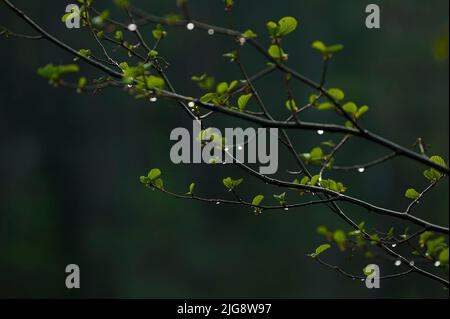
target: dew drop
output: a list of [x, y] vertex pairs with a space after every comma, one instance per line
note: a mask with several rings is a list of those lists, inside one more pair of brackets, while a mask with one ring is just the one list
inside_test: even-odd
[[414, 260], [413, 262], [412, 260], [409, 264], [410, 266], [414, 266], [415, 264]]
[[398, 267], [402, 264], [401, 260], [396, 260], [394, 264], [396, 264], [394, 265]]
[[244, 37], [240, 37], [242, 38], [239, 38], [239, 43], [242, 47], [246, 42], [246, 39]]
[[208, 35], [212, 36], [212, 35], [216, 34], [215, 33], [214, 29], [209, 29], [208, 31]]
[[220, 202], [218, 201], [217, 200], [216, 205], [220, 205]]
[[194, 23], [190, 22], [192, 23], [188, 23], [186, 26], [186, 28], [190, 31], [192, 31], [195, 27]]
[[440, 267], [441, 263], [440, 261], [436, 261], [434, 264], [435, 267]]
[[150, 102], [154, 103], [157, 102], [157, 98], [155, 97], [151, 97], [150, 100]]
[[289, 208], [287, 207], [284, 208], [285, 211], [289, 211]]
[[229, 151], [229, 148], [227, 147], [225, 147], [224, 151], [227, 152]]
[[359, 174], [360, 173], [364, 173], [365, 172], [365, 168], [362, 167], [358, 169]]
[[319, 135], [323, 135], [325, 133], [324, 130], [318, 130], [317, 133]]
[[136, 31], [137, 29], [137, 25], [133, 23], [128, 25], [128, 30], [132, 32]]
[[395, 243], [390, 246], [393, 248], [394, 248], [398, 245]]
[[242, 146], [238, 146], [238, 150], [243, 150], [243, 147]]
[[128, 88], [132, 88], [132, 85], [130, 84], [127, 85]]
[[195, 106], [195, 103], [191, 101], [191, 102], [188, 103], [188, 105], [191, 109], [192, 108]]

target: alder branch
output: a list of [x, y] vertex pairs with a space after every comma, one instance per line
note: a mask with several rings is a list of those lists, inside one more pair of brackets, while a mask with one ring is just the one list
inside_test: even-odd
[[[230, 93], [237, 94], [249, 89], [255, 96], [261, 111], [257, 113], [248, 111], [240, 112], [212, 103], [208, 103], [177, 93], [164, 72], [155, 59], [150, 65], [164, 80], [170, 90], [148, 89], [148, 93], [177, 102], [193, 120], [199, 120], [217, 112], [235, 118], [239, 118], [266, 127], [280, 128], [284, 139], [282, 141], [297, 162], [301, 170], [298, 174], [304, 174], [311, 179], [312, 175], [296, 151], [285, 129], [296, 129], [346, 134], [344, 138], [331, 152], [330, 159], [342, 147], [350, 136], [356, 136], [393, 150], [394, 153], [366, 164], [350, 167], [335, 166], [328, 169], [345, 170], [367, 168], [380, 164], [398, 156], [402, 156], [433, 168], [445, 176], [450, 172], [447, 167], [433, 161], [423, 153], [419, 154], [362, 128], [356, 120], [343, 110], [343, 106], [332, 96], [324, 86], [330, 59], [325, 59], [320, 84], [291, 69], [279, 60], [274, 58], [254, 39], [245, 39], [253, 48], [269, 60], [273, 65], [250, 78], [239, 58], [237, 63], [245, 80]], [[318, 98], [324, 97], [335, 106], [339, 114], [348, 120], [354, 128], [332, 124], [302, 122], [297, 117], [297, 113], [312, 108], [311, 103], [294, 113], [285, 121], [278, 121], [272, 117], [252, 82], [272, 73], [276, 68], [286, 76], [291, 76], [319, 92]], [[448, 234], [448, 228], [430, 223], [408, 213], [419, 200], [412, 202], [405, 212], [382, 208], [359, 199], [321, 187], [292, 183], [262, 175], [242, 163], [234, 163], [265, 183], [284, 188], [296, 189], [313, 194], [320, 200], [295, 204], [275, 206], [255, 206], [241, 199], [234, 190], [233, 193], [237, 200], [216, 200], [216, 202], [237, 205], [242, 205], [267, 210], [295, 208], [323, 203], [356, 230], [360, 228], [336, 203], [340, 201], [350, 203], [379, 214], [398, 218], [420, 226], [424, 229]], [[110, 58], [99, 38], [94, 34], [108, 61], [102, 61], [94, 57], [86, 57], [68, 45], [51, 35], [8, 0], [1, 0], [35, 30], [39, 32], [40, 36], [28, 36], [22, 37], [32, 40], [46, 39], [79, 59], [104, 72], [118, 81], [109, 79], [105, 82], [88, 86], [82, 90], [93, 91], [112, 86], [122, 86], [123, 72], [115, 71], [103, 63], [118, 65]], [[242, 33], [234, 30], [210, 25], [192, 20], [187, 12], [187, 7], [183, 7], [187, 19], [169, 23], [167, 19], [148, 14], [130, 5], [126, 10], [130, 21], [138, 26], [144, 26], [150, 23], [157, 23], [173, 26], [186, 27], [186, 23], [194, 23], [197, 30], [214, 30], [214, 33], [241, 39]], [[448, 286], [448, 281], [417, 267], [405, 258], [395, 252], [381, 241], [377, 245], [389, 255], [402, 261], [410, 267], [408, 273], [415, 272]], [[150, 61], [148, 56], [144, 56], [124, 45], [124, 43], [105, 36], [105, 40], [125, 49], [145, 63]], [[208, 202], [215, 200], [200, 197], [177, 194], [160, 188], [159, 190], [179, 198], [192, 199]], [[211, 111], [202, 117], [192, 111], [188, 104], [194, 102], [198, 107]], [[148, 52], [152, 50], [145, 42], [139, 29], [134, 32], [141, 46]], [[107, 18], [106, 21], [123, 29], [128, 29], [126, 24]], [[60, 86], [73, 87], [77, 86], [60, 80]], [[370, 234], [363, 231], [364, 240], [370, 241]], [[329, 161], [321, 167], [320, 177], [328, 165]], [[421, 198], [433, 187], [429, 187], [418, 196]], [[287, 86], [288, 96], [294, 96]], [[93, 12], [99, 13], [94, 7], [89, 7]], [[132, 84], [139, 85], [139, 81], [135, 79]], [[141, 20], [135, 20], [134, 15], [139, 16]], [[423, 233], [423, 231], [414, 235], [411, 239]], [[89, 28], [94, 32], [89, 21]], [[153, 49], [159, 44], [157, 40]]]

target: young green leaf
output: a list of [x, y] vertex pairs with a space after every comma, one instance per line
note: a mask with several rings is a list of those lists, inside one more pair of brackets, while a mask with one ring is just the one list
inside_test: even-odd
[[346, 234], [344, 231], [340, 230], [336, 230], [333, 235], [333, 239], [342, 251], [345, 250], [346, 243], [347, 237], [346, 239]]
[[358, 110], [358, 109], [355, 103], [351, 102], [345, 103], [342, 107], [344, 111], [350, 114], [355, 114]]
[[285, 192], [283, 193], [282, 193], [278, 195], [273, 195], [274, 199], [276, 199], [281, 206], [285, 206], [287, 204], [286, 197], [286, 192]]
[[193, 195], [194, 193], [195, 188], [196, 184], [195, 183], [191, 183], [189, 187], [189, 190], [188, 195]]
[[156, 179], [154, 182], [153, 180], [153, 184], [156, 188], [160, 189], [164, 189], [164, 184], [162, 179], [160, 178]]
[[283, 50], [282, 48], [277, 45], [273, 45], [269, 48], [268, 52], [271, 57], [275, 59], [287, 60], [288, 56]]
[[288, 100], [287, 100], [285, 104], [286, 108], [291, 112], [297, 112], [298, 110], [298, 108], [296, 102], [292, 99]]
[[327, 250], [331, 248], [331, 245], [329, 244], [324, 244], [316, 248], [315, 252], [316, 256], [318, 256]]
[[234, 189], [238, 186], [243, 182], [243, 179], [233, 180], [232, 178], [228, 177], [224, 179], [223, 178], [223, 183], [230, 191]]
[[369, 111], [369, 107], [366, 105], [362, 106], [361, 106], [356, 113], [355, 116], [357, 119], [361, 118], [365, 113]]
[[150, 170], [150, 172], [149, 172], [147, 177], [148, 177], [149, 182], [152, 182], [159, 178], [161, 175], [161, 170], [157, 168], [153, 168], [155, 169]]
[[259, 206], [262, 201], [264, 198], [264, 196], [262, 195], [258, 195], [254, 197], [252, 201], [252, 205], [255, 206]]
[[443, 158], [439, 156], [435, 155], [436, 156], [432, 156], [431, 155], [430, 160], [444, 167], [447, 167], [447, 164]]
[[415, 189], [412, 188], [408, 189], [405, 193], [405, 197], [410, 199], [414, 199], [414, 200], [420, 197], [420, 193], [418, 193]]
[[298, 23], [296, 19], [292, 17], [285, 17], [281, 19], [280, 19], [278, 23], [279, 27], [278, 34], [279, 36], [283, 36], [287, 35], [296, 30]]
[[146, 84], [148, 89], [161, 89], [164, 87], [165, 83], [164, 79], [160, 77], [151, 75], [146, 77]]
[[312, 176], [310, 184], [312, 186], [316, 186], [318, 181], [319, 181], [320, 177], [320, 175], [315, 175], [313, 176]]
[[314, 253], [309, 254], [308, 256], [312, 258], [316, 258], [321, 254], [332, 247], [328, 244], [324, 244], [316, 248]]
[[248, 95], [243, 95], [239, 97], [238, 102], [238, 106], [240, 111], [243, 112], [245, 109], [248, 103], [253, 96], [253, 94], [246, 94]]
[[328, 90], [328, 92], [335, 100], [339, 101], [344, 99], [345, 97], [345, 95], [343, 91], [337, 88], [332, 88]]
[[244, 38], [248, 39], [252, 38], [256, 38], [257, 36], [258, 35], [251, 30], [249, 29], [245, 31], [242, 35]]

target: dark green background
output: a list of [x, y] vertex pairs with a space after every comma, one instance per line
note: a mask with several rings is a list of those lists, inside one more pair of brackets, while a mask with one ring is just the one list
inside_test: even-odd
[[[36, 69], [48, 63], [68, 64], [73, 58], [47, 42], [0, 38], [0, 297], [74, 297], [203, 298], [209, 297], [298, 298], [449, 297], [440, 285], [416, 275], [382, 283], [382, 289], [371, 290], [313, 262], [305, 255], [324, 241], [314, 231], [319, 224], [348, 228], [327, 209], [319, 207], [255, 216], [247, 209], [181, 201], [144, 189], [137, 178], [153, 167], [161, 167], [167, 188], [184, 192], [191, 181], [197, 181], [197, 192], [227, 197], [220, 180], [226, 176], [238, 177], [243, 172], [229, 167], [197, 165], [171, 165], [169, 133], [175, 127], [192, 125], [176, 105], [163, 102], [151, 104], [135, 100], [119, 89], [106, 91], [94, 96], [51, 87], [36, 75]], [[363, 125], [403, 145], [411, 146], [419, 135], [431, 145], [431, 153], [448, 157], [448, 58], [440, 61], [433, 56], [433, 46], [439, 36], [448, 33], [448, 0], [374, 1], [382, 7], [382, 26], [380, 30], [368, 30], [364, 26], [366, 1], [299, 0], [261, 1], [237, 1], [232, 23], [238, 29], [252, 28], [268, 46], [264, 23], [291, 14], [300, 21], [299, 30], [285, 40], [286, 49], [290, 54], [289, 64], [315, 80], [320, 76], [321, 59], [309, 44], [318, 39], [331, 43], [343, 43], [346, 49], [336, 57], [330, 68], [329, 86], [343, 88], [351, 100], [372, 107]], [[180, 92], [190, 95], [201, 94], [189, 80], [193, 74], [209, 73], [226, 82], [239, 77], [239, 70], [220, 56], [233, 49], [232, 40], [218, 36], [210, 37], [204, 33], [169, 29], [170, 35], [158, 50], [171, 64], [168, 74]], [[349, 193], [386, 207], [401, 209], [408, 205], [402, 194], [408, 186], [423, 188], [422, 166], [403, 159], [398, 159], [362, 174], [331, 174], [349, 186]], [[37, 1], [13, 0], [16, 4], [55, 35], [77, 48], [94, 47], [85, 30], [67, 30], [60, 20], [68, 1]], [[414, 213], [434, 222], [448, 225], [448, 182], [444, 182]], [[190, 6], [193, 18], [218, 25], [229, 25], [221, 1], [192, 0]], [[286, 115], [280, 75], [273, 75], [257, 84], [267, 104], [279, 116]], [[357, 164], [382, 155], [387, 151], [371, 144], [353, 141], [342, 154], [338, 164]], [[359, 274], [368, 261], [332, 250], [326, 256], [326, 260]], [[367, 220], [372, 229], [387, 230], [392, 223], [387, 219], [370, 217], [366, 211], [354, 207], [344, 206], [357, 221]], [[71, 292], [65, 288], [65, 265], [76, 262], [81, 268], [81, 290]], [[139, 1], [135, 4], [159, 16], [176, 10], [174, 0]], [[1, 3], [0, 23], [15, 31], [31, 31]], [[299, 151], [308, 151], [321, 140], [316, 134], [296, 131], [295, 138]], [[264, 66], [264, 60], [247, 47], [243, 58], [252, 74]], [[249, 198], [258, 193], [259, 184], [247, 176], [241, 190]], [[216, 116], [209, 125], [233, 127], [246, 124]], [[311, 91], [297, 83], [294, 89], [297, 98], [304, 102]], [[390, 263], [381, 263], [382, 275], [399, 271]], [[99, 74], [83, 63], [81, 69], [93, 77]], [[282, 162], [281, 177], [285, 169], [295, 169], [291, 162]], [[97, 1], [100, 6], [108, 7], [111, 1]], [[145, 30], [145, 37], [150, 38], [150, 27]], [[114, 18], [126, 21], [122, 13]], [[322, 140], [338, 137], [327, 134]], [[305, 119], [320, 119], [309, 115]], [[280, 157], [286, 153], [280, 147]], [[320, 114], [322, 122], [328, 119]]]

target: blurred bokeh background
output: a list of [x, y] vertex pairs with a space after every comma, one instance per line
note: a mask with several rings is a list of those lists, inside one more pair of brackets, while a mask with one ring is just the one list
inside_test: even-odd
[[[449, 295], [439, 284], [415, 275], [384, 282], [381, 289], [369, 290], [360, 282], [353, 281], [315, 263], [306, 255], [325, 240], [315, 233], [318, 225], [349, 230], [345, 224], [323, 206], [256, 216], [248, 209], [179, 200], [145, 189], [137, 179], [153, 167], [162, 168], [166, 188], [185, 193], [190, 182], [197, 181], [197, 192], [213, 196], [228, 196], [220, 180], [225, 176], [240, 177], [243, 171], [228, 166], [173, 165], [169, 158], [171, 130], [175, 127], [191, 127], [190, 121], [176, 105], [164, 102], [152, 103], [135, 100], [120, 89], [106, 90], [95, 95], [53, 88], [36, 75], [36, 69], [50, 62], [57, 64], [70, 64], [73, 58], [49, 42], [0, 38], [0, 297], [235, 298], [445, 298]], [[194, 19], [243, 30], [250, 28], [260, 35], [260, 41], [268, 46], [265, 23], [289, 15], [298, 17], [300, 28], [284, 41], [290, 56], [289, 64], [316, 81], [320, 76], [321, 58], [310, 47], [314, 40], [345, 44], [345, 49], [331, 63], [328, 86], [342, 88], [349, 98], [360, 104], [367, 104], [372, 108], [363, 123], [366, 127], [411, 148], [417, 137], [422, 137], [430, 146], [430, 155], [439, 154], [448, 159], [448, 0], [374, 1], [382, 7], [381, 30], [367, 30], [364, 23], [367, 0], [336, 1], [324, 0], [237, 1], [231, 18], [224, 13], [222, 0], [191, 0], [189, 6]], [[220, 56], [234, 49], [232, 39], [169, 28], [169, 36], [158, 50], [171, 64], [168, 74], [179, 91], [189, 96], [202, 93], [190, 82], [190, 76], [207, 73], [227, 82], [240, 77], [239, 69]], [[402, 195], [408, 186], [424, 187], [423, 166], [404, 159], [398, 159], [363, 173], [330, 174], [349, 186], [349, 193], [386, 207], [401, 209], [409, 202]], [[55, 35], [78, 49], [95, 46], [85, 30], [67, 30], [60, 20], [69, 1], [36, 1], [12, 0], [15, 4]], [[444, 182], [414, 213], [433, 222], [448, 225], [448, 183]], [[280, 75], [274, 74], [257, 84], [268, 106], [279, 117], [286, 115]], [[338, 163], [344, 165], [361, 163], [387, 153], [382, 148], [355, 140], [342, 153]], [[327, 261], [358, 274], [368, 261], [334, 249], [325, 255]], [[344, 206], [357, 221], [365, 220], [372, 229], [387, 230], [392, 224], [403, 230], [407, 225], [374, 216], [359, 208]], [[133, 0], [134, 4], [149, 12], [159, 15], [178, 12], [174, 0]], [[299, 151], [306, 152], [321, 141], [339, 137], [327, 134], [323, 137], [307, 132], [295, 132], [295, 140]], [[29, 33], [31, 29], [0, 3], [0, 24], [14, 31]], [[65, 286], [65, 266], [72, 262], [81, 267], [81, 289], [68, 291]], [[244, 47], [244, 60], [251, 74], [265, 67], [265, 61], [250, 48]], [[269, 198], [270, 190], [248, 176], [240, 190], [248, 198], [262, 191]], [[247, 126], [246, 123], [217, 116], [207, 125], [221, 127]], [[305, 102], [311, 91], [297, 83], [293, 90], [298, 100]], [[382, 274], [394, 273], [400, 270], [390, 263], [381, 263]], [[92, 79], [100, 73], [81, 63], [82, 71]], [[296, 169], [291, 162], [283, 160], [280, 175], [287, 169]], [[113, 8], [114, 19], [126, 21], [126, 15]], [[100, 8], [113, 7], [112, 1], [97, 1]], [[151, 26], [143, 30], [146, 37], [151, 38]], [[313, 113], [304, 119], [319, 119]], [[280, 146], [280, 156], [287, 155]], [[326, 115], [320, 114], [320, 119], [326, 121]]]

